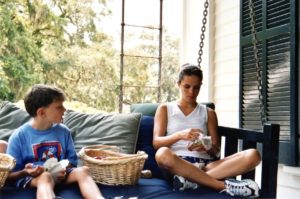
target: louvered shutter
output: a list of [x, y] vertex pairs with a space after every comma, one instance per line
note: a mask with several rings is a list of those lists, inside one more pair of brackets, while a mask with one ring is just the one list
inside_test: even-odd
[[[295, 166], [298, 165], [299, 154], [298, 127], [298, 92], [297, 88], [298, 70], [298, 60], [296, 56], [298, 45], [294, 44], [298, 39], [298, 35], [295, 34], [298, 27], [298, 20], [295, 15], [298, 11], [298, 2], [290, 0], [253, 0], [254, 6], [257, 36], [258, 38], [258, 48], [262, 79], [262, 88], [263, 104], [265, 105], [266, 115], [268, 122], [280, 124], [280, 162]], [[241, 0], [241, 18], [240, 49], [240, 125], [242, 128], [255, 129], [262, 129], [260, 111], [260, 106], [259, 93], [257, 85], [255, 63], [253, 50], [250, 20], [249, 0]]]

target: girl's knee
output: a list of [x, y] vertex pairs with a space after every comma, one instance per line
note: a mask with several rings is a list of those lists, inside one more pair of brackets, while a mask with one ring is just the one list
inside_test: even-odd
[[173, 166], [174, 158], [175, 154], [168, 148], [166, 147], [162, 147], [158, 149], [155, 155], [155, 157], [157, 164], [161, 167], [165, 168], [169, 168]]
[[246, 156], [248, 157], [249, 163], [250, 164], [254, 166], [257, 166], [260, 162], [261, 160], [261, 156], [258, 150], [256, 149], [248, 149], [246, 152]]

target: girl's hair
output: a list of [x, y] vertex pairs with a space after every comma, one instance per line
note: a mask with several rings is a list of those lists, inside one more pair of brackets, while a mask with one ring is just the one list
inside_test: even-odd
[[191, 76], [193, 75], [199, 77], [199, 78], [202, 82], [203, 78], [203, 74], [202, 71], [198, 66], [189, 64], [188, 62], [187, 64], [185, 64], [181, 66], [181, 70], [179, 74], [177, 82], [179, 83], [183, 80], [184, 76]]
[[55, 101], [64, 101], [66, 97], [65, 96], [64, 92], [60, 89], [56, 87], [47, 85], [39, 84], [35, 85], [34, 85], [24, 98], [24, 102], [26, 110], [29, 114], [30, 116], [35, 117], [39, 108], [48, 106]]

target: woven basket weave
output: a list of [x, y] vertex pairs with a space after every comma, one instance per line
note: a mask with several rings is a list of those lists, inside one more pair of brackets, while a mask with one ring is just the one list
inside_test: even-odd
[[[92, 176], [95, 182], [107, 185], [132, 185], [136, 184], [141, 175], [141, 172], [143, 168], [145, 161], [148, 157], [147, 153], [140, 151], [136, 154], [128, 154], [118, 153], [119, 149], [115, 146], [99, 145], [93, 145], [95, 146], [84, 147], [80, 150], [79, 155], [84, 165], [89, 167]], [[96, 159], [96, 157], [100, 157], [103, 159]]]
[[10, 171], [14, 168], [16, 163], [15, 159], [11, 156], [7, 154], [0, 153], [0, 189], [4, 186], [5, 182]]

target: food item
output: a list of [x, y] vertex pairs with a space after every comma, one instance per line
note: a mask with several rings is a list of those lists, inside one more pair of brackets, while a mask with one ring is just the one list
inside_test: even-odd
[[67, 165], [68, 167], [69, 161], [66, 159], [62, 160], [58, 162], [57, 158], [49, 158], [44, 164], [45, 171], [49, 172], [52, 176], [55, 182], [59, 182], [57, 178], [60, 172], [61, 172], [66, 169]]
[[212, 149], [211, 148], [211, 137], [209, 136], [200, 136], [202, 137], [198, 137], [200, 138], [192, 142], [188, 145], [188, 149], [191, 151], [195, 150], [203, 145], [203, 146], [205, 149], [206, 150]]
[[152, 178], [152, 174], [151, 170], [142, 170], [141, 173], [141, 177], [144, 178]]
[[95, 156], [94, 158], [99, 160], [107, 158], [104, 156]]

